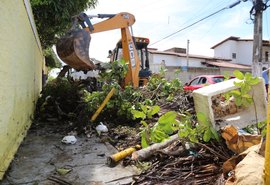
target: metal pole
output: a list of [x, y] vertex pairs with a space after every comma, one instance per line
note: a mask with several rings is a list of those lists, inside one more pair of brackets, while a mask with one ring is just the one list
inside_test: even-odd
[[258, 8], [256, 7], [260, 7], [256, 5], [263, 3], [262, 0], [253, 0], [253, 2], [255, 9], [254, 26], [253, 51], [252, 71], [252, 75], [255, 76], [261, 76], [262, 70], [262, 14], [263, 10], [260, 8]]

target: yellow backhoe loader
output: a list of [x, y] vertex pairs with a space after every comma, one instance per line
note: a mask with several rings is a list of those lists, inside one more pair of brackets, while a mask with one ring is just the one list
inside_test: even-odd
[[[84, 13], [78, 15], [73, 17], [73, 24], [72, 28], [68, 31], [64, 37], [60, 38], [56, 46], [57, 53], [61, 60], [73, 68], [77, 70], [81, 70], [85, 71], [92, 70], [96, 68], [95, 64], [90, 60], [89, 53], [89, 47], [91, 38], [91, 34], [106, 31], [117, 29], [121, 29], [121, 42], [122, 54], [122, 58], [127, 62], [128, 66], [128, 71], [124, 81], [124, 85], [131, 85], [135, 88], [139, 86], [139, 72], [142, 67], [138, 52], [134, 43], [134, 37], [132, 37], [129, 27], [133, 25], [135, 21], [135, 17], [129, 13], [124, 12], [116, 14], [100, 14], [93, 16], [88, 15]], [[100, 22], [93, 25], [90, 20], [95, 17], [100, 18], [106, 18], [106, 20]], [[77, 27], [80, 24], [82, 28]], [[147, 65], [149, 69], [149, 62]], [[148, 62], [148, 57], [146, 61]]]

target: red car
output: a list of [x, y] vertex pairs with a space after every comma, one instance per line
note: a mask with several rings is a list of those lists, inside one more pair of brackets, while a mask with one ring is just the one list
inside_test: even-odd
[[[189, 82], [185, 84], [184, 89], [185, 90], [190, 90], [192, 91], [203, 87], [207, 85], [218, 83], [224, 81], [225, 78], [224, 75], [201, 75], [199, 76], [198, 76], [194, 78]], [[229, 78], [233, 78], [235, 77], [231, 77]]]

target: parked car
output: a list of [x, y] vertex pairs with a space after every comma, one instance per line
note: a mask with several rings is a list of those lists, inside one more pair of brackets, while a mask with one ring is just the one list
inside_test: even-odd
[[[223, 75], [202, 75], [198, 76], [194, 78], [189, 82], [185, 84], [184, 89], [185, 90], [190, 90], [192, 91], [203, 87], [207, 85], [213, 84], [221, 82], [225, 80], [225, 76]], [[236, 78], [232, 76], [231, 76], [230, 78]]]

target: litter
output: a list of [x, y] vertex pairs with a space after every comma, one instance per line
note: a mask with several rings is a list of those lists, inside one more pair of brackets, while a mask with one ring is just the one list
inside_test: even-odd
[[71, 135], [69, 136], [65, 136], [62, 140], [61, 142], [67, 144], [75, 144], [77, 141], [76, 137]]
[[100, 123], [96, 128], [96, 132], [97, 130], [98, 134], [101, 134], [103, 132], [108, 132], [108, 129], [106, 125], [104, 125], [101, 121]]

